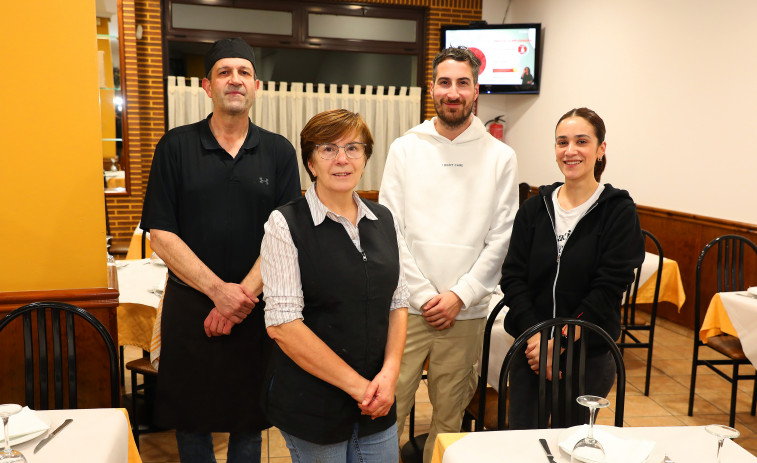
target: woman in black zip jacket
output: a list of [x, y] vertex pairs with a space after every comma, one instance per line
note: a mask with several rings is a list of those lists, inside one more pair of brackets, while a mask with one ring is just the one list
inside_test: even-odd
[[[510, 246], [504, 264], [500, 284], [509, 310], [504, 321], [505, 330], [515, 338], [538, 322], [559, 317], [579, 318], [595, 323], [616, 339], [620, 336], [620, 310], [622, 294], [634, 278], [634, 270], [644, 259], [644, 245], [635, 204], [627, 192], [599, 182], [606, 163], [605, 125], [601, 118], [591, 109], [577, 108], [560, 117], [555, 132], [555, 151], [557, 164], [565, 179], [564, 183], [539, 187], [539, 194], [524, 202], [515, 218]], [[525, 353], [513, 365], [510, 380], [510, 429], [537, 428], [538, 368], [540, 334], [529, 339]], [[605, 397], [615, 381], [615, 365], [608, 348], [590, 344], [587, 362], [586, 393]]]

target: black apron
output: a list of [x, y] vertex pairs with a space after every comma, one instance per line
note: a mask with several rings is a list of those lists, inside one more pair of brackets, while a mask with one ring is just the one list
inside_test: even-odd
[[198, 291], [169, 279], [166, 289], [161, 322], [162, 345], [158, 376], [155, 422], [160, 426], [185, 432], [256, 432], [270, 427], [260, 406], [261, 391], [272, 342], [265, 331], [263, 303], [262, 299], [242, 323], [234, 325], [229, 336], [206, 337], [203, 322], [214, 305], [211, 299]]

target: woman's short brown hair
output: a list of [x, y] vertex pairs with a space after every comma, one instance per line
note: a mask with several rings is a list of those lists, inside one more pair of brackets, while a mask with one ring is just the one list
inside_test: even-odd
[[347, 135], [355, 133], [366, 146], [366, 164], [372, 153], [373, 140], [370, 130], [359, 114], [343, 109], [338, 109], [321, 112], [309, 120], [300, 133], [301, 141], [301, 155], [303, 164], [312, 181], [316, 180], [309, 167], [308, 163], [314, 155], [316, 145], [323, 143], [332, 143]]

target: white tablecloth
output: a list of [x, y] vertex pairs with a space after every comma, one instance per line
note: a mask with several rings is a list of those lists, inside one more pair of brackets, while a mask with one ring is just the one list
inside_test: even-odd
[[746, 356], [753, 365], [757, 365], [757, 299], [748, 295], [746, 291], [741, 292], [724, 292], [719, 294], [724, 307], [741, 343], [743, 349]]
[[640, 287], [658, 270], [659, 256], [656, 254], [645, 252], [645, 258], [642, 264], [641, 269], [639, 273], [639, 285]]
[[126, 463], [128, 459], [128, 444], [129, 430], [126, 417], [121, 409], [80, 409], [78, 410], [51, 410], [37, 412], [51, 419], [51, 432], [59, 426], [66, 418], [73, 418], [72, 422], [34, 455], [33, 451], [37, 444], [47, 434], [13, 447], [23, 453], [29, 463], [56, 463], [65, 462], [88, 463]]
[[[489, 353], [488, 378], [487, 382], [496, 390], [498, 390], [499, 379], [502, 364], [507, 353], [514, 342], [514, 338], [505, 331], [503, 325], [505, 316], [509, 308], [504, 306], [498, 315], [492, 328], [492, 333]], [[489, 307], [490, 313], [496, 305], [503, 297], [499, 289], [492, 296]], [[481, 371], [481, 363], [479, 360], [479, 375]]]
[[151, 262], [151, 259], [138, 259], [117, 261], [117, 266], [120, 296], [119, 303], [138, 303], [156, 308], [157, 312], [152, 331], [150, 346], [150, 359], [154, 367], [158, 369], [161, 346], [161, 297], [155, 289], [164, 290], [168, 271], [166, 265]]
[[[538, 438], [545, 438], [553, 455], [558, 463], [570, 463], [570, 457], [558, 449], [558, 438], [565, 429], [546, 429], [540, 430], [478, 432], [468, 434], [456, 441], [458, 434], [441, 434], [437, 437], [432, 463], [456, 463], [547, 462], [546, 455], [539, 442]], [[716, 462], [717, 438], [706, 432], [702, 426], [680, 426], [678, 427], [627, 427], [615, 429], [618, 434], [628, 439], [653, 440], [675, 463], [704, 462]], [[722, 451], [722, 460], [730, 463], [757, 462], [757, 458], [732, 441], [727, 441]], [[647, 463], [663, 463], [661, 460]]]
[[139, 259], [137, 260], [125, 260], [117, 261], [118, 287], [120, 293], [119, 302], [124, 303], [137, 303], [146, 305], [157, 308], [160, 301], [160, 296], [150, 291], [157, 288], [162, 290], [165, 285], [167, 273], [167, 266], [150, 263], [150, 259]]

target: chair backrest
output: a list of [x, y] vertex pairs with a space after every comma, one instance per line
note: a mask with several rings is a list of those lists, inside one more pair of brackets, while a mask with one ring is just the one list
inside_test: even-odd
[[[615, 362], [616, 372], [615, 426], [622, 427], [623, 423], [625, 391], [625, 369], [622, 356], [615, 342], [602, 328], [588, 321], [568, 318], [557, 318], [540, 322], [527, 330], [517, 338], [504, 360], [499, 381], [500, 397], [507, 397], [508, 382], [512, 366], [519, 353], [525, 350], [528, 340], [537, 333], [541, 333], [539, 380], [538, 428], [547, 428], [550, 424], [552, 428], [566, 427], [574, 424], [574, 417], [577, 416], [580, 405], [576, 403], [575, 398], [585, 393], [586, 364], [588, 338], [599, 339], [609, 350]], [[562, 370], [563, 376], [558, 380], [547, 381], [547, 361], [548, 349], [547, 344], [552, 332], [558, 332], [567, 327], [567, 342], [563, 341], [560, 336], [555, 336], [554, 341], [552, 361], [552, 378], [559, 378]], [[507, 429], [507, 400], [498, 400], [498, 429]], [[575, 331], [577, 326], [581, 326], [581, 340], [575, 340]], [[547, 387], [551, 387], [551, 403], [547, 403]], [[565, 361], [561, 358], [560, 351], [565, 348]], [[576, 382], [578, 389], [573, 389]]]
[[530, 195], [530, 185], [527, 183], [523, 182], [519, 184], [519, 205], [521, 205]]
[[[698, 330], [701, 325], [702, 283], [703, 264], [706, 257], [712, 250], [716, 251], [716, 292], [740, 291], [745, 289], [744, 276], [744, 265], [747, 254], [750, 250], [757, 256], [757, 245], [743, 236], [729, 234], [715, 238], [706, 245], [701, 252], [696, 264], [695, 301], [695, 327], [697, 331], [695, 335], [695, 343], [699, 342]], [[706, 298], [706, 303], [709, 303], [709, 298]]]
[[475, 431], [482, 431], [484, 428], [484, 421], [486, 405], [486, 390], [488, 383], [488, 370], [490, 353], [491, 339], [493, 329], [497, 316], [505, 306], [504, 300], [500, 300], [495, 306], [488, 317], [484, 332], [481, 366], [481, 373], [479, 377], [479, 402], [478, 406], [479, 416], [476, 417], [475, 424]]
[[[636, 302], [640, 281], [641, 270], [643, 262], [635, 270], [635, 279], [629, 286], [626, 292], [622, 308], [622, 322], [623, 326], [631, 325], [635, 324]], [[654, 325], [656, 317], [664, 258], [662, 248], [656, 237], [646, 230], [641, 230], [645, 243], [650, 240], [655, 248], [655, 252], [658, 256], [657, 263], [655, 287], [650, 317], [650, 325]]]
[[[26, 405], [35, 409], [66, 408], [77, 409], [77, 377], [75, 317], [82, 319], [91, 325], [101, 337], [107, 350], [110, 363], [110, 377], [111, 407], [116, 408], [120, 405], [118, 362], [116, 347], [111, 336], [101, 322], [88, 312], [74, 305], [58, 302], [35, 302], [16, 309], [5, 316], [0, 322], [0, 333], [14, 319], [22, 316], [24, 346], [25, 394]], [[50, 349], [52, 349], [54, 407], [49, 405], [50, 382], [48, 368]], [[35, 362], [38, 366], [39, 403], [35, 405]], [[66, 370], [68, 393], [68, 405], [64, 404], [64, 369]], [[36, 314], [36, 337], [33, 330], [32, 314]], [[52, 335], [50, 340], [48, 333], [48, 315], [51, 326], [49, 330]], [[61, 329], [63, 322], [61, 316], [65, 319], [65, 333]]]

